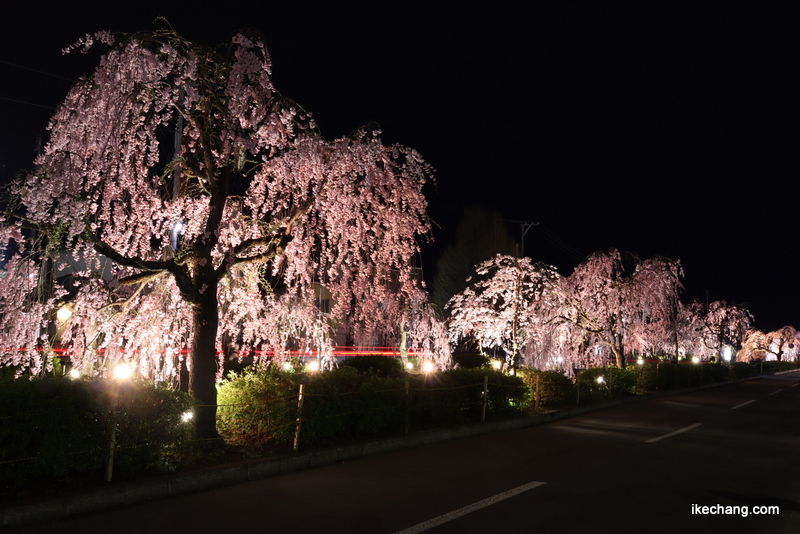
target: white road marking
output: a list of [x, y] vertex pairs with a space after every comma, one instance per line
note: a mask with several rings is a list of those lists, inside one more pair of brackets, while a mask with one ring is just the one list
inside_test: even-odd
[[782, 389], [780, 390], [778, 390], [771, 393], [768, 395], [774, 395], [784, 390]]
[[667, 434], [646, 440], [647, 443], [657, 442], [657, 441], [679, 434], [688, 431], [701, 425], [703, 423], [696, 423], [683, 428]]
[[737, 409], [744, 406], [749, 404], [755, 402], [755, 400], [750, 400], [738, 405], [731, 408], [732, 409]]
[[800, 383], [795, 383], [790, 386], [791, 387], [798, 387], [796, 386], [800, 385]]
[[467, 506], [418, 524], [398, 532], [395, 534], [414, 534], [426, 531], [434, 527], [475, 511], [491, 505], [537, 487], [546, 484], [543, 482], [534, 481], [518, 487], [477, 502]]

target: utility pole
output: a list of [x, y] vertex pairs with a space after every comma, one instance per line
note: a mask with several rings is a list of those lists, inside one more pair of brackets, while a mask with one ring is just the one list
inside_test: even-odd
[[521, 232], [520, 248], [520, 252], [519, 257], [525, 257], [524, 244], [524, 240], [526, 235], [532, 226], [537, 226], [541, 223], [538, 222], [528, 221], [513, 221], [520, 224]]

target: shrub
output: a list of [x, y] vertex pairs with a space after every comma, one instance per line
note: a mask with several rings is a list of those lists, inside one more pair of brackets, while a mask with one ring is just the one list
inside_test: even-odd
[[0, 482], [4, 485], [19, 485], [39, 479], [52, 478], [60, 479], [72, 474], [101, 473], [104, 455], [108, 449], [108, 427], [103, 424], [103, 410], [95, 401], [92, 391], [82, 382], [59, 378], [14, 379], [7, 375], [1, 380], [0, 389], [0, 460], [3, 464], [0, 474]]
[[238, 375], [233, 373], [218, 386], [217, 430], [222, 437], [232, 444], [264, 445], [269, 444], [284, 447], [291, 445], [294, 433], [293, 423], [296, 418], [297, 408], [297, 396], [302, 375], [280, 370], [273, 366], [261, 370], [247, 369]]
[[135, 474], [153, 471], [172, 471], [179, 467], [190, 447], [190, 441], [193, 436], [193, 426], [190, 421], [183, 421], [183, 414], [191, 410], [193, 404], [189, 395], [163, 384], [154, 385], [143, 381], [127, 384], [124, 390], [120, 391], [113, 417], [116, 422], [116, 449], [114, 461], [114, 472], [122, 474]]
[[121, 391], [112, 381], [76, 380], [60, 377], [16, 379], [6, 376], [0, 379], [0, 461], [4, 462], [0, 474], [0, 484], [17, 485], [55, 479], [63, 481], [75, 476], [102, 476], [108, 456], [112, 423], [117, 425], [114, 464], [114, 474], [134, 474], [149, 471], [175, 469], [181, 460], [184, 446], [188, 446], [192, 425], [180, 424], [181, 416], [192, 404], [187, 395], [163, 386], [157, 387], [144, 383], [126, 384]]
[[400, 359], [389, 356], [372, 355], [374, 356], [359, 356], [347, 358], [340, 363], [340, 367], [355, 369], [359, 374], [372, 373], [382, 376], [398, 376], [404, 371]]
[[360, 373], [348, 365], [335, 370], [305, 374], [292, 374], [272, 368], [260, 372], [249, 371], [224, 382], [219, 388], [218, 431], [229, 443], [291, 447], [296, 426], [297, 408], [297, 394], [301, 380], [305, 385], [300, 441], [303, 447], [327, 445], [404, 431], [408, 428], [416, 430], [438, 426], [479, 422], [483, 403], [483, 376], [489, 376], [489, 391], [486, 401], [486, 419], [518, 415], [527, 402], [528, 391], [521, 379], [486, 370], [453, 370], [433, 374], [389, 377], [370, 372]]
[[525, 368], [517, 370], [517, 374], [531, 391], [532, 404], [535, 410], [538, 397], [539, 408], [560, 408], [574, 403], [576, 396], [575, 387], [572, 381], [561, 372], [553, 370], [545, 371]]
[[406, 404], [403, 379], [384, 376], [377, 373], [358, 373], [355, 369], [345, 366], [338, 369], [322, 373], [306, 375], [306, 396], [303, 408], [301, 438], [304, 445], [325, 445], [396, 432], [402, 432], [405, 424]]
[[412, 423], [423, 427], [472, 423], [479, 421], [483, 407], [483, 387], [484, 377], [489, 376], [489, 388], [486, 403], [486, 419], [496, 419], [519, 414], [529, 400], [529, 391], [520, 377], [508, 376], [498, 371], [485, 369], [457, 369], [428, 375], [417, 375], [413, 381], [411, 399]]
[[485, 355], [477, 353], [470, 353], [463, 352], [459, 353], [454, 353], [452, 356], [454, 362], [459, 368], [464, 369], [484, 368], [489, 366], [489, 358]]
[[734, 379], [745, 378], [755, 376], [759, 370], [757, 366], [754, 366], [744, 362], [731, 362], [730, 367], [730, 377]]
[[629, 369], [625, 368], [609, 367], [604, 368], [598, 367], [588, 369], [582, 372], [579, 378], [580, 396], [582, 401], [598, 400], [613, 397], [623, 396], [634, 393], [637, 381], [635, 373]]

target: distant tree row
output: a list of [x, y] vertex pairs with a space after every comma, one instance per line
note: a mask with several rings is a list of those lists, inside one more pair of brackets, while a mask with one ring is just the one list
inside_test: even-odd
[[522, 364], [539, 368], [561, 368], [565, 370], [611, 364], [622, 368], [630, 358], [664, 358], [674, 360], [691, 356], [707, 361], [733, 356], [744, 340], [745, 352], [739, 352], [738, 359], [746, 359], [769, 352], [779, 358], [797, 354], [794, 329], [764, 335], [750, 329], [752, 314], [742, 306], [716, 301], [707, 305], [698, 301], [682, 303], [680, 299], [683, 271], [679, 261], [658, 257], [643, 260], [631, 254], [613, 250], [593, 253], [568, 276], [560, 276], [554, 267], [502, 254], [478, 264], [467, 288], [453, 296], [447, 305], [450, 315], [448, 322], [451, 344], [472, 340], [484, 351], [501, 350], [505, 355], [505, 365], [510, 367]]

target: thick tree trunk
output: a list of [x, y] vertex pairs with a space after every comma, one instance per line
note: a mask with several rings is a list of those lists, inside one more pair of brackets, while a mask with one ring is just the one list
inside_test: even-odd
[[616, 366], [619, 368], [625, 368], [626, 364], [624, 354], [624, 349], [612, 343], [611, 347], [613, 355], [614, 354], [616, 362]]
[[198, 437], [208, 439], [219, 438], [216, 428], [216, 378], [218, 361], [216, 354], [216, 340], [219, 320], [218, 313], [216, 288], [208, 288], [204, 294], [202, 302], [193, 306], [193, 335], [190, 350], [190, 359], [189, 392], [194, 398], [196, 404], [195, 419]]
[[408, 333], [404, 325], [401, 325], [400, 332], [400, 340], [399, 351], [404, 372], [408, 369], [408, 364], [407, 335]]

